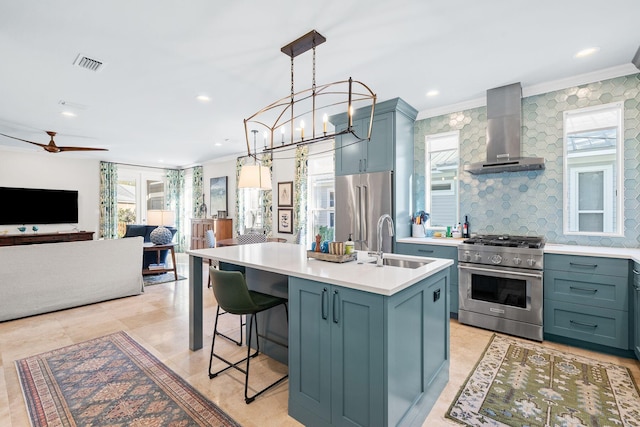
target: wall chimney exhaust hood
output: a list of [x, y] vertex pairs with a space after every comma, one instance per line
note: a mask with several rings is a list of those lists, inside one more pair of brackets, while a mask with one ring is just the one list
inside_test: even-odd
[[545, 169], [544, 158], [534, 157], [521, 157], [521, 142], [522, 90], [520, 82], [509, 85], [487, 90], [487, 135], [486, 139], [487, 161], [465, 165], [464, 170], [473, 174], [481, 174], [538, 170]]

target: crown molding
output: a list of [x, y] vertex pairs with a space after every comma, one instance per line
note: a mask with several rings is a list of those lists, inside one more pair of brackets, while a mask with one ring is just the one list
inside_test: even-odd
[[[638, 69], [631, 63], [587, 73], [566, 78], [538, 84], [526, 87], [523, 87], [523, 97], [528, 97], [591, 83], [629, 75], [638, 73]], [[486, 97], [483, 97], [446, 106], [420, 111], [417, 116], [416, 120], [420, 120], [475, 108], [478, 108], [486, 105]]]

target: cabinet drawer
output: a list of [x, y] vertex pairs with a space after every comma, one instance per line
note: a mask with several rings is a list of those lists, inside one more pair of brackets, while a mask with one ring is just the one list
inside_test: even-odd
[[550, 270], [545, 270], [544, 275], [544, 298], [557, 301], [561, 301], [624, 311], [628, 311], [628, 282], [622, 277]]
[[405, 243], [396, 243], [396, 253], [400, 254], [433, 258], [437, 258], [450, 259], [454, 261], [454, 263], [451, 267], [450, 274], [452, 286], [458, 284], [457, 251], [457, 247]]
[[627, 312], [544, 299], [544, 332], [597, 344], [623, 349], [628, 349], [628, 316]]
[[628, 277], [628, 261], [623, 259], [597, 257], [551, 254], [544, 255], [544, 263], [545, 269], [576, 272], [581, 273], [598, 274], [623, 277]]

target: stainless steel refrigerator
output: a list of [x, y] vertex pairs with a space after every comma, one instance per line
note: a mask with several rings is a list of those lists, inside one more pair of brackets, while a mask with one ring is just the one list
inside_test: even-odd
[[[388, 214], [393, 217], [392, 206], [392, 172], [378, 172], [341, 176], [336, 176], [335, 183], [335, 241], [346, 241], [351, 233], [356, 250], [378, 251], [377, 234], [377, 223], [381, 215]], [[388, 253], [392, 252], [392, 239], [389, 235], [386, 223], [382, 229], [383, 243], [382, 250]]]

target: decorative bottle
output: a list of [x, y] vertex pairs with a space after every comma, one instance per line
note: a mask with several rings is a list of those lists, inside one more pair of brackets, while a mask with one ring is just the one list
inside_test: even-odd
[[465, 216], [465, 221], [463, 225], [462, 232], [462, 237], [467, 238], [469, 238], [470, 237], [469, 232], [469, 227], [468, 216]]

